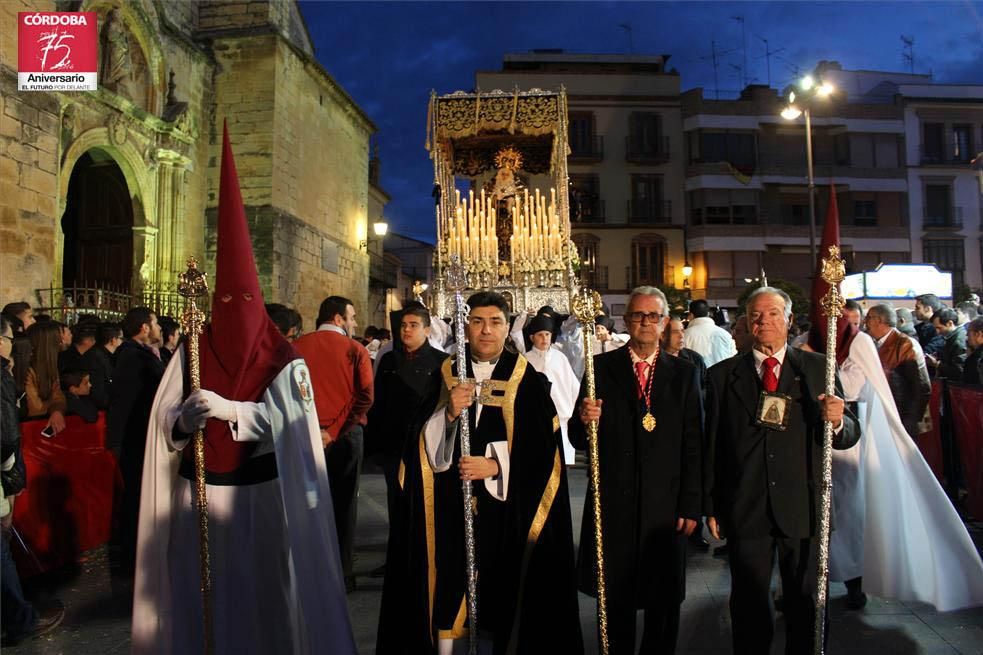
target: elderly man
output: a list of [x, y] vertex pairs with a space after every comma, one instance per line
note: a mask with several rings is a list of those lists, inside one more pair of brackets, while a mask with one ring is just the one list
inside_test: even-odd
[[906, 431], [914, 439], [918, 434], [917, 425], [922, 418], [931, 396], [931, 384], [923, 353], [917, 341], [903, 334], [896, 329], [897, 315], [891, 305], [883, 303], [872, 306], [868, 311], [865, 323], [867, 332], [874, 340], [878, 351], [878, 355], [896, 405]]
[[[701, 515], [701, 393], [698, 371], [689, 361], [660, 352], [660, 338], [668, 322], [666, 297], [658, 288], [640, 287], [633, 291], [624, 316], [631, 337], [626, 348], [595, 356], [596, 402], [586, 400], [586, 382], [581, 386], [580, 412], [570, 422], [570, 437], [576, 448], [587, 449], [586, 424], [599, 419], [598, 439], [607, 594], [608, 631], [611, 653], [634, 653], [636, 610], [645, 609], [641, 653], [673, 653], [676, 645], [681, 605], [685, 595], [685, 539], [693, 534]], [[580, 542], [579, 575], [581, 591], [593, 594], [596, 590], [593, 497], [587, 494]]]
[[706, 300], [693, 300], [689, 307], [690, 320], [684, 335], [684, 343], [685, 347], [695, 351], [703, 357], [708, 367], [736, 354], [736, 349], [734, 341], [726, 330], [716, 325], [714, 321], [710, 316], [710, 307]]
[[856, 419], [845, 411], [841, 396], [825, 396], [825, 357], [786, 347], [793, 302], [783, 290], [763, 286], [752, 293], [746, 307], [754, 346], [751, 352], [715, 365], [709, 372], [706, 407], [707, 454], [704, 468], [705, 511], [712, 536], [729, 540], [732, 590], [730, 603], [734, 653], [768, 653], [775, 630], [770, 585], [776, 551], [781, 575], [787, 625], [786, 651], [788, 655], [812, 652], [814, 641], [817, 535], [822, 477], [823, 421], [831, 421], [835, 427], [834, 448], [843, 449], [853, 446], [860, 436]]

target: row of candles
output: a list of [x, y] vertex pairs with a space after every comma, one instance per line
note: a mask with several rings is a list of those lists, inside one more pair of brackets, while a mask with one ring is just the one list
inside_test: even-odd
[[[456, 191], [455, 213], [451, 220], [438, 220], [439, 239], [446, 240], [448, 256], [458, 255], [464, 262], [476, 264], [484, 262], [497, 267], [499, 260], [497, 228], [498, 214], [495, 201], [482, 190], [477, 197], [472, 189], [465, 200], [461, 198], [460, 191]], [[528, 189], [514, 199], [511, 211], [512, 233], [510, 240], [511, 257], [514, 271], [516, 261], [545, 261], [561, 258], [564, 239], [557, 209], [555, 188], [551, 190], [549, 199], [537, 189], [530, 196]]]

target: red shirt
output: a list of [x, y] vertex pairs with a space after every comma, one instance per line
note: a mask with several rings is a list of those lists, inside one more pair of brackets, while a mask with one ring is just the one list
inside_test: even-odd
[[294, 348], [304, 357], [311, 374], [315, 403], [320, 427], [327, 430], [333, 440], [346, 433], [354, 427], [366, 424], [366, 415], [373, 402], [373, 380], [371, 359], [365, 347], [347, 336], [330, 330], [320, 330], [303, 336], [294, 342]]

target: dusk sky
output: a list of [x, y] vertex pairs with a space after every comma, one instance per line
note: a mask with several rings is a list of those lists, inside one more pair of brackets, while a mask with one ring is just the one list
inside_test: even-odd
[[433, 241], [432, 166], [424, 149], [427, 105], [431, 88], [440, 94], [472, 89], [476, 70], [499, 70], [504, 53], [559, 47], [573, 53], [629, 53], [629, 24], [633, 54], [670, 54], [669, 67], [679, 70], [682, 90], [703, 86], [709, 98], [714, 86], [714, 72], [709, 55], [714, 41], [719, 57], [718, 74], [721, 97], [732, 96], [741, 88], [742, 44], [742, 16], [746, 35], [747, 81], [768, 84], [764, 40], [768, 41], [772, 87], [782, 88], [798, 71], [809, 71], [821, 60], [838, 60], [845, 69], [908, 71], [901, 35], [914, 37], [914, 73], [932, 73], [935, 82], [983, 84], [983, 2], [814, 3], [810, 2], [689, 2], [685, 3], [557, 2], [504, 3], [500, 2], [301, 2], [319, 61], [375, 122], [382, 163], [382, 186], [393, 197], [385, 212], [393, 231]]

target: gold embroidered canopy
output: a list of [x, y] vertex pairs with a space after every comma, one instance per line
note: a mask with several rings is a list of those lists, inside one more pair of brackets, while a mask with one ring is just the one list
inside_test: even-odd
[[[469, 289], [494, 289], [506, 294], [520, 310], [537, 303], [567, 307], [570, 290], [576, 287], [574, 275], [576, 252], [570, 238], [567, 160], [568, 148], [567, 96], [564, 90], [548, 91], [536, 88], [522, 91], [458, 92], [440, 96], [432, 92], [429, 107], [426, 146], [434, 165], [434, 179], [437, 201], [437, 230], [435, 310], [444, 313], [443, 268], [453, 255], [458, 256], [467, 268]], [[471, 188], [463, 197], [455, 182], [456, 177], [469, 178]], [[549, 183], [544, 186], [541, 179], [534, 182], [531, 176], [549, 176]]]

